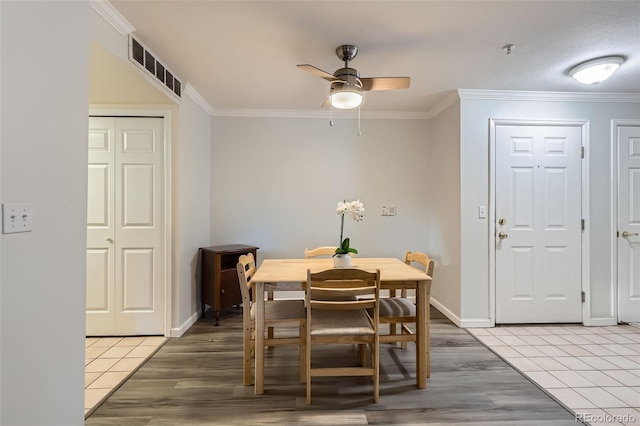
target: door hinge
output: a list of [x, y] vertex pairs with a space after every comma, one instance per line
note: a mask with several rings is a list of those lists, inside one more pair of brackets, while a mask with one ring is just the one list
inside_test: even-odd
[[581, 230], [584, 231], [585, 229], [585, 220], [583, 219], [581, 219]]
[[581, 148], [581, 158], [584, 158], [585, 156], [585, 149], [583, 145]]
[[581, 294], [581, 301], [583, 304], [586, 300], [586, 295], [584, 291], [582, 291]]
[[616, 233], [616, 238], [619, 238], [620, 236], [620, 234], [618, 230]]

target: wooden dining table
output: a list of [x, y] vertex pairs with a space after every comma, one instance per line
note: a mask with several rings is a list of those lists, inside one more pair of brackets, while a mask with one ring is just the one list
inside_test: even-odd
[[[381, 289], [416, 289], [416, 386], [421, 389], [426, 388], [429, 344], [428, 345], [430, 324], [429, 309], [431, 282], [431, 277], [421, 270], [411, 266], [396, 258], [366, 258], [354, 257], [352, 261], [352, 268], [374, 271], [380, 269]], [[311, 259], [264, 259], [249, 283], [253, 289], [256, 308], [255, 326], [256, 328], [255, 345], [255, 394], [264, 394], [264, 343], [265, 329], [264, 325], [265, 299], [265, 283], [275, 290], [304, 290], [306, 283], [308, 269], [315, 272], [333, 268], [333, 262], [331, 258], [315, 258]], [[296, 283], [300, 286], [291, 286]]]

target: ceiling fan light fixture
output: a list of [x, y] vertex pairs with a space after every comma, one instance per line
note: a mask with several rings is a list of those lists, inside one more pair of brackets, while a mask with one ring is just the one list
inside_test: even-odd
[[352, 109], [360, 106], [363, 100], [362, 87], [358, 85], [345, 82], [341, 82], [335, 81], [331, 86], [329, 98], [331, 104], [334, 108], [343, 109]]
[[569, 75], [580, 83], [593, 85], [601, 82], [609, 78], [621, 65], [624, 61], [624, 58], [620, 56], [610, 56], [608, 57], [597, 58], [578, 64], [569, 70]]

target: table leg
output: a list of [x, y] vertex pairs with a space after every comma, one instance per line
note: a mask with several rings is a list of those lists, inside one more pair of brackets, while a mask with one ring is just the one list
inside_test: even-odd
[[417, 312], [416, 331], [417, 335], [416, 342], [417, 386], [420, 390], [426, 388], [427, 376], [428, 345], [427, 341], [429, 337], [429, 320], [427, 301], [427, 281], [418, 281], [416, 288], [416, 308]]
[[255, 298], [254, 303], [256, 303], [255, 330], [255, 394], [264, 394], [264, 313], [265, 309], [264, 296], [264, 283], [260, 282], [256, 283], [254, 298]]

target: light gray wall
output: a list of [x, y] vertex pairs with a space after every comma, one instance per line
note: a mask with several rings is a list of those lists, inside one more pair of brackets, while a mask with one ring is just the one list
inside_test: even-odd
[[589, 170], [589, 194], [588, 223], [590, 243], [590, 250], [586, 259], [589, 265], [590, 297], [590, 320], [613, 322], [614, 290], [612, 279], [612, 230], [611, 181], [611, 119], [640, 119], [640, 103], [612, 102], [532, 101], [467, 99], [463, 97], [461, 104], [461, 193], [462, 267], [461, 273], [462, 293], [461, 317], [469, 321], [489, 319], [489, 241], [488, 222], [477, 218], [477, 206], [489, 204], [489, 119], [564, 120], [587, 120], [589, 124], [587, 159]]
[[0, 282], [0, 425], [80, 425], [84, 423], [85, 279], [88, 103], [89, 21], [90, 6], [88, 2], [13, 2], [1, 1], [1, 17], [1, 152], [0, 169], [2, 202], [31, 202], [33, 209], [33, 232], [1, 235]]
[[174, 276], [174, 309], [172, 322], [180, 333], [184, 332], [196, 318], [199, 310], [199, 293], [197, 273], [198, 247], [210, 246], [210, 204], [211, 179], [210, 175], [211, 165], [210, 159], [211, 151], [211, 117], [190, 98], [186, 95], [179, 106], [180, 124], [179, 137], [174, 158], [174, 186], [176, 187], [174, 200], [174, 251], [175, 255]]
[[[241, 243], [259, 246], [258, 259], [286, 257], [304, 257], [304, 249], [322, 245], [338, 245], [341, 219], [335, 212], [337, 201], [360, 198], [366, 208], [364, 221], [357, 223], [345, 218], [344, 237], [351, 237], [351, 243], [363, 257], [394, 256], [402, 258], [406, 250], [426, 250], [429, 236], [428, 212], [429, 204], [425, 185], [427, 181], [427, 120], [405, 120], [371, 119], [362, 121], [362, 136], [357, 136], [357, 121], [353, 119], [334, 119], [334, 126], [330, 128], [328, 119], [306, 118], [236, 118], [214, 117], [212, 130], [211, 203], [211, 238], [213, 244]], [[381, 211], [383, 205], [396, 205], [397, 217], [382, 217]]]
[[434, 258], [435, 265], [432, 286], [432, 303], [453, 320], [460, 317], [461, 293], [460, 272], [461, 268], [460, 195], [460, 103], [457, 101], [428, 122], [428, 151], [425, 160], [427, 171], [427, 180], [423, 184], [428, 196], [428, 209], [427, 218], [429, 225], [429, 242], [426, 252]]

